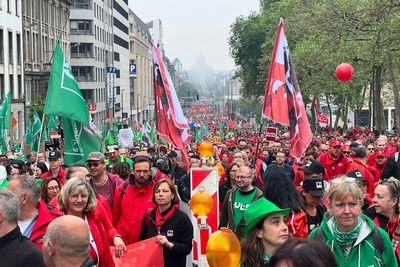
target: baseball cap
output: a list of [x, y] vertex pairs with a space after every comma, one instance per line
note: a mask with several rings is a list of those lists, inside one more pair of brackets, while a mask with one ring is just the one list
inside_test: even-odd
[[364, 185], [366, 184], [365, 178], [362, 173], [362, 172], [358, 170], [354, 170], [347, 173], [348, 178], [349, 177], [355, 178], [357, 183]]
[[341, 148], [342, 151], [351, 151], [350, 145], [346, 144], [344, 144]]
[[312, 160], [314, 161], [310, 161], [302, 168], [300, 169], [307, 175], [314, 174], [318, 174], [320, 173], [325, 174], [325, 170], [323, 165], [318, 161], [316, 160]]
[[280, 212], [284, 214], [286, 216], [288, 216], [291, 211], [291, 208], [281, 209], [272, 202], [268, 200], [265, 198], [261, 198], [251, 204], [250, 205], [244, 213], [244, 218], [246, 226], [245, 227], [243, 231], [243, 233], [246, 237], [249, 233], [257, 224], [259, 222], [269, 215], [276, 212]]
[[85, 161], [104, 161], [105, 159], [105, 157], [103, 153], [99, 152], [92, 152], [88, 155], [88, 159]]
[[377, 152], [375, 157], [381, 156], [386, 157], [386, 153], [382, 151], [378, 151], [380, 152]]
[[60, 152], [56, 150], [57, 151], [51, 151], [49, 154], [48, 159], [51, 160], [57, 160], [61, 158], [61, 154]]
[[310, 179], [305, 179], [302, 184], [303, 189], [308, 192], [314, 196], [323, 196], [323, 195], [325, 191], [324, 183], [323, 179], [319, 178], [308, 178]]
[[339, 141], [335, 139], [334, 139], [330, 142], [329, 146], [331, 147], [342, 146], [342, 142]]

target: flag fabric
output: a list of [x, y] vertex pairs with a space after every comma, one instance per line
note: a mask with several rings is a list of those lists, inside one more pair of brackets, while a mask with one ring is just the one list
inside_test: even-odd
[[210, 132], [205, 122], [203, 122], [201, 126], [201, 132], [207, 137], [209, 136]]
[[0, 123], [3, 124], [3, 129], [10, 129], [12, 125], [11, 124], [11, 90], [9, 90], [7, 94], [0, 107]]
[[27, 119], [26, 121], [25, 138], [25, 143], [27, 144], [31, 144], [32, 142], [32, 130], [31, 123], [30, 119]]
[[135, 136], [134, 139], [135, 142], [137, 142], [141, 143], [143, 136], [143, 130], [139, 130]]
[[71, 165], [77, 163], [84, 163], [91, 152], [96, 152], [100, 151], [101, 147], [101, 141], [99, 137], [95, 131], [91, 128], [86, 126], [81, 122], [64, 117], [62, 117], [62, 122], [64, 133], [64, 161], [66, 165]]
[[154, 78], [156, 121], [156, 127], [159, 137], [170, 143], [176, 148], [181, 150], [183, 158], [187, 165], [189, 164], [186, 147], [190, 141], [189, 128], [187, 120], [184, 115], [175, 90], [172, 80], [164, 63], [160, 51], [153, 44], [152, 49], [152, 53], [154, 65]]
[[262, 117], [270, 119], [275, 123], [279, 123], [283, 125], [289, 126], [290, 130], [291, 146], [293, 156], [297, 159], [299, 159], [312, 140], [312, 131], [307, 116], [304, 104], [290, 55], [283, 20], [281, 19], [278, 29], [271, 61], [263, 104]]
[[321, 113], [318, 105], [317, 99], [314, 97], [313, 100], [313, 104], [315, 111], [317, 115]]
[[36, 152], [39, 150], [40, 140], [40, 133], [42, 125], [41, 119], [40, 118], [36, 110], [34, 110], [33, 114], [32, 133], [32, 140], [31, 151]]
[[148, 134], [148, 138], [152, 146], [153, 145], [155, 144], [156, 136], [155, 121], [154, 122], [153, 120], [152, 125], [150, 132]]
[[58, 129], [59, 122], [58, 117], [58, 116], [53, 114], [48, 117], [47, 126], [46, 126], [49, 131], [57, 131]]
[[109, 145], [114, 145], [116, 142], [112, 132], [110, 131], [108, 131], [108, 132], [105, 139], [108, 146]]
[[73, 75], [69, 65], [66, 60], [65, 56], [62, 51], [59, 42], [57, 41], [54, 52], [48, 87], [44, 112], [49, 115], [52, 114], [57, 115], [77, 121], [78, 121], [89, 127], [89, 113], [87, 104], [83, 97], [80, 89]]
[[201, 135], [198, 127], [195, 127], [195, 141], [198, 142], [203, 142], [203, 139]]
[[220, 123], [219, 133], [221, 140], [224, 140], [225, 136], [224, 135], [224, 123], [222, 120]]

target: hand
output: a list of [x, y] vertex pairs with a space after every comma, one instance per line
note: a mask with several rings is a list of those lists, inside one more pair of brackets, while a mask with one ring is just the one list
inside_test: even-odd
[[172, 249], [174, 245], [171, 241], [170, 243], [167, 238], [165, 237], [167, 236], [162, 235], [158, 235], [157, 238], [157, 243], [158, 241], [159, 245], [164, 246], [170, 249]]
[[126, 246], [124, 242], [121, 237], [117, 236], [115, 237], [114, 238], [115, 254], [116, 257], [122, 257], [124, 253], [125, 251], [126, 253]]

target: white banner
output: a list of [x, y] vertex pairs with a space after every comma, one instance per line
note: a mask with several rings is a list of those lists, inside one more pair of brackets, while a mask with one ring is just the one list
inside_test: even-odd
[[131, 148], [133, 147], [133, 132], [131, 128], [126, 128], [128, 129], [123, 129], [119, 130], [119, 142], [121, 146]]

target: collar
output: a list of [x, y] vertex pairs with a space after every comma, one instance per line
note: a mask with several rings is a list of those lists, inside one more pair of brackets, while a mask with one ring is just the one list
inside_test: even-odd
[[18, 226], [17, 225], [14, 229], [2, 237], [0, 239], [0, 247], [6, 246], [7, 245], [13, 240], [21, 237], [22, 235]]

